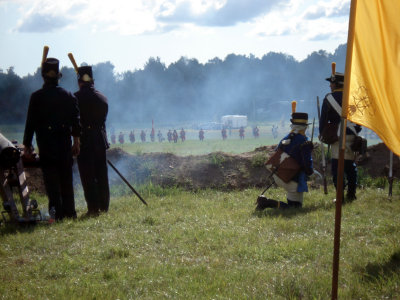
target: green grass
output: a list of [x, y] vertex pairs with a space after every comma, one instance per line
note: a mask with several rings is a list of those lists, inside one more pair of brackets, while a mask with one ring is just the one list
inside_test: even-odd
[[[150, 206], [145, 206], [124, 188], [113, 187], [110, 211], [97, 218], [68, 220], [53, 225], [41, 224], [27, 228], [4, 226], [0, 227], [0, 294], [2, 299], [252, 299], [330, 299], [331, 286], [334, 220], [333, 186], [329, 187], [329, 194], [325, 196], [321, 190], [313, 190], [306, 194], [303, 209], [282, 212], [270, 209], [260, 213], [254, 213], [254, 203], [260, 191], [255, 189], [226, 192], [211, 190], [191, 192], [173, 188], [168, 189], [147, 185], [138, 189]], [[339, 299], [398, 299], [400, 295], [400, 207], [399, 186], [396, 182], [393, 199], [387, 199], [387, 191], [368, 187], [358, 192], [358, 200], [343, 206], [339, 293]], [[270, 198], [285, 200], [284, 190], [271, 188], [267, 193]], [[86, 211], [82, 195], [78, 193], [77, 206], [79, 217]], [[35, 195], [41, 208], [45, 207], [46, 198]]]

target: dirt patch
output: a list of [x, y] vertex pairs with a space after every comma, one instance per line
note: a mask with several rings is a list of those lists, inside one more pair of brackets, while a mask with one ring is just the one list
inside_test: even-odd
[[[156, 185], [167, 187], [175, 186], [192, 190], [208, 188], [226, 189], [241, 189], [251, 187], [261, 188], [267, 186], [270, 173], [266, 170], [264, 163], [274, 151], [276, 145], [257, 148], [253, 151], [236, 155], [219, 152], [212, 153], [205, 155], [180, 157], [170, 153], [153, 153], [137, 155], [131, 155], [118, 148], [108, 150], [107, 157], [118, 169], [128, 181], [135, 185], [151, 182]], [[388, 175], [389, 161], [389, 150], [383, 143], [368, 147], [368, 158], [358, 164], [366, 173], [373, 177], [384, 177]], [[40, 169], [26, 169], [28, 184], [31, 190], [44, 193], [43, 182]], [[122, 184], [121, 180], [115, 172], [109, 167], [110, 184]], [[399, 177], [400, 163], [399, 158], [394, 156], [393, 173], [394, 177]], [[316, 149], [313, 153], [314, 159], [314, 167], [321, 173], [320, 157]], [[75, 163], [74, 168], [74, 182], [79, 183], [79, 175]], [[320, 182], [310, 182], [311, 186], [317, 187]], [[330, 168], [328, 164], [328, 175]]]

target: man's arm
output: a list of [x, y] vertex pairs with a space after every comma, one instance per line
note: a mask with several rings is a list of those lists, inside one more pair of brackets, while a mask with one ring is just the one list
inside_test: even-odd
[[35, 129], [35, 123], [34, 119], [35, 117], [34, 110], [34, 106], [33, 101], [34, 103], [33, 97], [31, 96], [29, 104], [28, 109], [25, 127], [24, 134], [23, 143], [24, 147], [27, 152], [25, 153], [27, 153], [32, 150], [32, 141]]

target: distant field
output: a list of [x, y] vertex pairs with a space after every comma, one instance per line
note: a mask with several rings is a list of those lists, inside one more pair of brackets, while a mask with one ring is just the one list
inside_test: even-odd
[[[258, 126], [260, 130], [260, 137], [256, 139], [252, 136], [252, 127], [246, 127], [245, 136], [244, 140], [239, 139], [238, 129], [234, 129], [225, 141], [222, 140], [220, 130], [205, 130], [205, 138], [203, 142], [199, 141], [198, 136], [198, 130], [189, 129], [185, 129], [187, 139], [184, 143], [179, 139], [177, 143], [169, 142], [166, 140], [159, 144], [157, 137], [155, 142], [150, 142], [150, 129], [144, 129], [146, 132], [146, 142], [140, 142], [140, 133], [141, 129], [135, 129], [135, 134], [136, 140], [133, 144], [129, 142], [129, 134], [130, 130], [126, 128], [118, 128], [115, 130], [117, 134], [117, 143], [111, 145], [112, 148], [119, 147], [125, 151], [132, 154], [137, 154], [155, 152], [165, 152], [183, 156], [190, 155], [200, 155], [218, 151], [235, 154], [251, 151], [260, 146], [271, 145], [277, 144], [281, 138], [289, 132], [289, 127], [280, 128], [278, 132], [278, 137], [274, 139], [271, 132], [272, 125]], [[10, 140], [16, 140], [21, 143], [23, 139], [23, 135], [24, 125], [7, 125], [9, 126], [0, 125], [0, 132]], [[368, 145], [372, 145], [381, 142], [378, 138], [374, 137], [368, 139]], [[118, 136], [119, 132], [123, 132], [125, 141], [123, 144], [118, 143]], [[166, 127], [160, 129], [165, 139], [169, 129], [174, 129]], [[316, 131], [314, 134], [314, 141], [318, 141]], [[176, 127], [179, 134], [179, 126]], [[311, 130], [309, 130], [308, 134], [311, 134]], [[110, 141], [110, 133], [108, 137]], [[156, 133], [159, 131], [156, 128]]]

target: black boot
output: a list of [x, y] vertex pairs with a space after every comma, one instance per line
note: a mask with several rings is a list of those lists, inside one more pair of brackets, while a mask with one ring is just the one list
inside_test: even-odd
[[265, 209], [266, 208], [277, 208], [278, 206], [278, 201], [271, 199], [266, 198], [264, 195], [260, 195], [257, 199], [257, 205], [256, 209], [257, 211], [261, 211]]
[[350, 202], [355, 200], [357, 199], [356, 194], [357, 193], [353, 192], [348, 191], [346, 197], [346, 202]]

